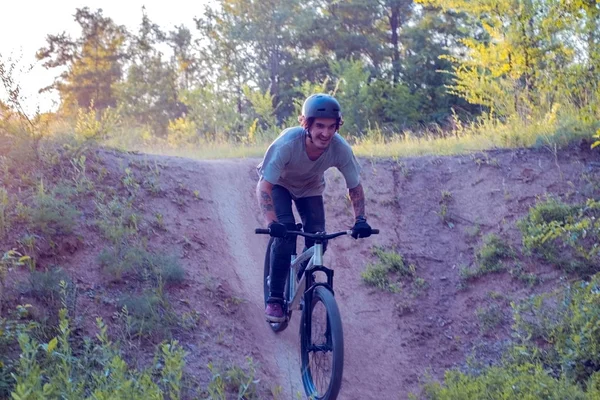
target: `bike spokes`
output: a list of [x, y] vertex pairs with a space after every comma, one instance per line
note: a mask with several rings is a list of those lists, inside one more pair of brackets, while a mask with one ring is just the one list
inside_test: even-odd
[[304, 385], [307, 395], [315, 399], [331, 400], [336, 399], [340, 388], [343, 366], [343, 336], [341, 322], [338, 309], [333, 296], [330, 291], [321, 286], [314, 289], [312, 305], [303, 316], [302, 359], [303, 368], [302, 373]]
[[311, 342], [309, 346], [309, 366], [316, 390], [320, 396], [327, 392], [330, 384], [333, 358], [331, 346], [331, 339], [328, 326], [327, 312], [322, 302], [318, 302], [314, 307], [311, 320]]

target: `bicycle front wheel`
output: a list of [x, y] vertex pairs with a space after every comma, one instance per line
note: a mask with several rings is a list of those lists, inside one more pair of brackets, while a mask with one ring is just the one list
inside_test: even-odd
[[317, 286], [312, 293], [312, 304], [303, 310], [300, 328], [301, 345], [302, 379], [306, 394], [310, 399], [321, 400], [332, 400], [336, 399], [340, 390], [342, 380], [344, 353], [342, 322], [339, 310], [332, 292], [323, 286]]

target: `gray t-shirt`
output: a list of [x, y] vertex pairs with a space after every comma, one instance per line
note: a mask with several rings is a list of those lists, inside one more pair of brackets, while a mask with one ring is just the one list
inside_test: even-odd
[[289, 190], [293, 198], [299, 198], [322, 195], [325, 188], [324, 172], [331, 167], [336, 167], [343, 174], [348, 188], [354, 188], [360, 184], [360, 167], [347, 141], [337, 133], [333, 136], [329, 146], [317, 160], [311, 161], [306, 153], [305, 130], [301, 127], [292, 127], [284, 130], [280, 135], [268, 148], [263, 160], [257, 167], [259, 176], [267, 181], [284, 187]]

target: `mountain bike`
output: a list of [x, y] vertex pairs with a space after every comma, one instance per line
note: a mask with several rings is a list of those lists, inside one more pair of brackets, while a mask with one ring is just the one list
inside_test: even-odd
[[[271, 329], [275, 332], [281, 332], [286, 328], [294, 310], [301, 311], [300, 331], [301, 353], [301, 375], [306, 394], [310, 399], [321, 400], [336, 400], [341, 387], [344, 357], [343, 331], [341, 317], [334, 295], [333, 286], [334, 271], [323, 265], [324, 242], [341, 236], [353, 234], [351, 230], [330, 233], [308, 233], [301, 231], [302, 225], [298, 224], [295, 231], [288, 231], [287, 235], [306, 237], [315, 240], [314, 245], [297, 255], [295, 245], [291, 260], [290, 269], [284, 292], [284, 308], [285, 321], [276, 323], [269, 322]], [[270, 251], [274, 238], [271, 237], [268, 244], [264, 264], [264, 296], [265, 306], [269, 295]], [[269, 229], [255, 229], [256, 234], [270, 234]], [[371, 234], [378, 234], [379, 230], [373, 229]], [[326, 280], [319, 279], [323, 274]], [[308, 261], [306, 268], [301, 267]]]

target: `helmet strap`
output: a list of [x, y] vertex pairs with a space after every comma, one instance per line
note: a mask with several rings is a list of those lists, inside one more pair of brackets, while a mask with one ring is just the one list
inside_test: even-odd
[[308, 137], [311, 143], [314, 143], [313, 140], [312, 136], [309, 130], [310, 129], [306, 129], [306, 134]]

